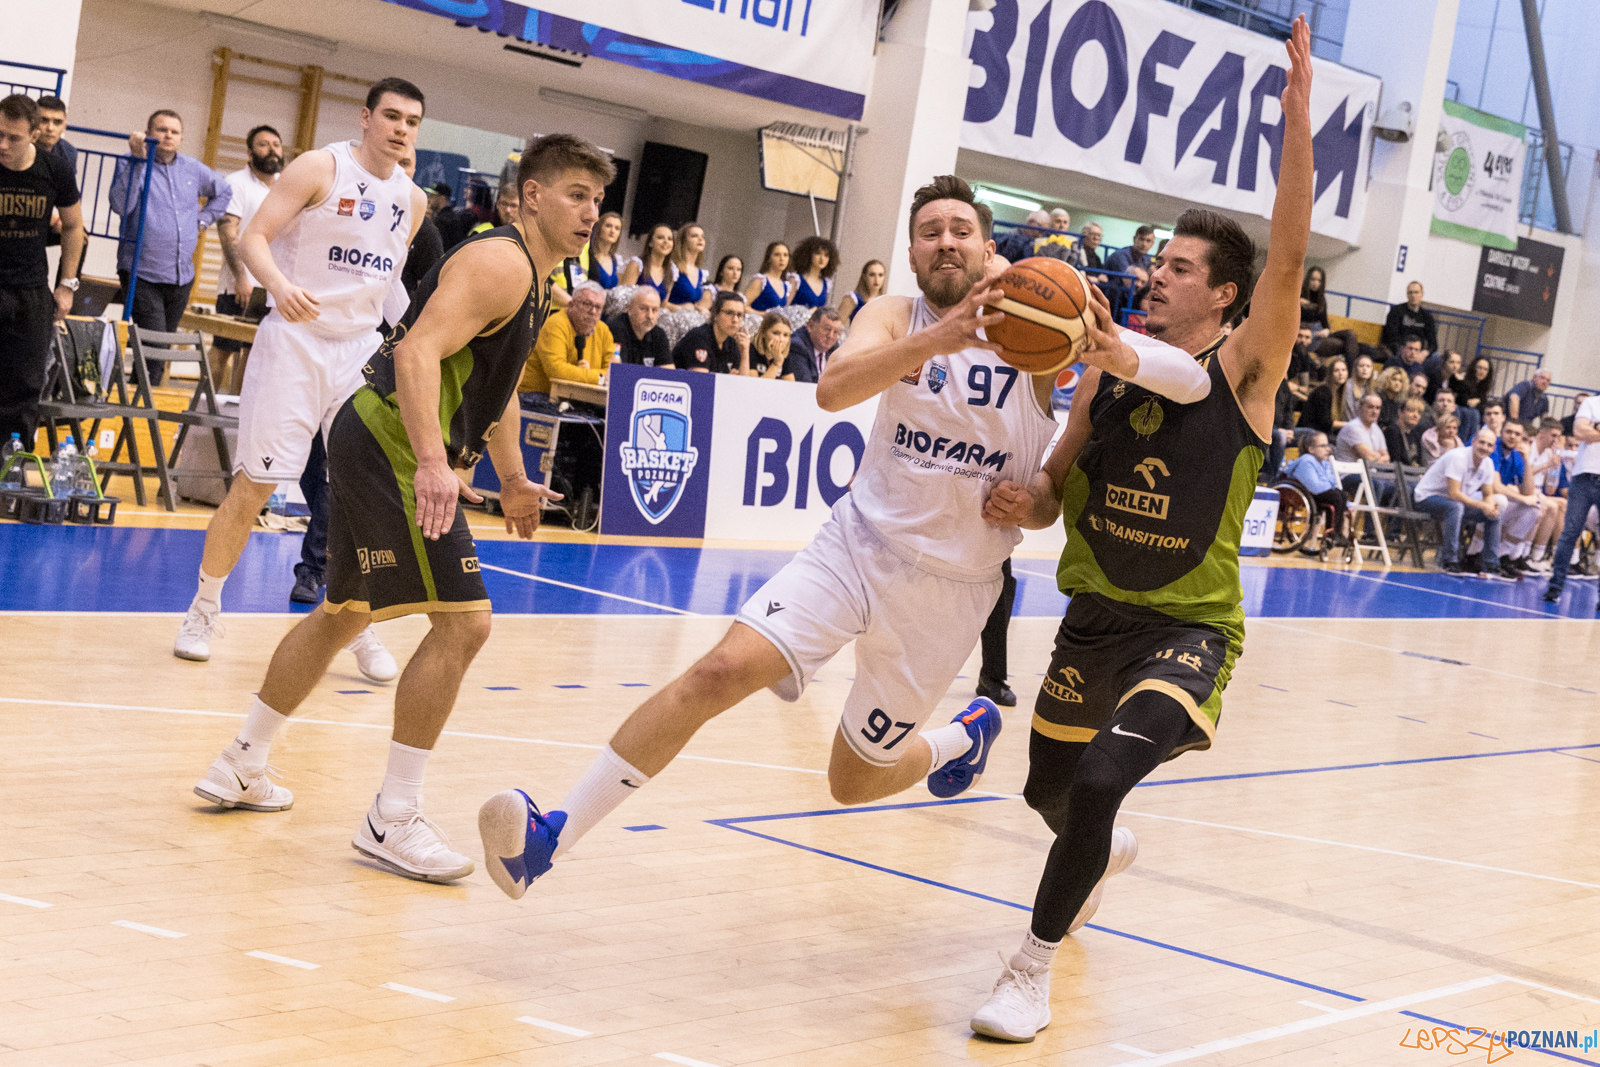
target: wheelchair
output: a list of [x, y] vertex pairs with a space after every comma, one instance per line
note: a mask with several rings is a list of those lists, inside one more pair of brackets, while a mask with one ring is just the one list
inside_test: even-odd
[[1328, 535], [1321, 539], [1318, 560], [1325, 562], [1335, 541], [1343, 539], [1344, 531], [1331, 531], [1333, 507], [1319, 504], [1305, 487], [1293, 479], [1282, 479], [1271, 487], [1279, 493], [1279, 505], [1272, 550], [1277, 553], [1285, 554], [1297, 551], [1312, 539], [1320, 526]]

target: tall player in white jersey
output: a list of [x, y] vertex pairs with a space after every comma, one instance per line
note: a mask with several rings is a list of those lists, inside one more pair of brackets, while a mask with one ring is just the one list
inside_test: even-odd
[[[301, 155], [286, 167], [239, 240], [239, 253], [253, 276], [268, 290], [275, 306], [260, 324], [243, 381], [238, 442], [230, 491], [208, 525], [196, 593], [173, 647], [176, 657], [208, 661], [211, 637], [220, 634], [221, 591], [247, 544], [253, 523], [277, 486], [299, 480], [318, 429], [326, 432], [341, 405], [362, 383], [362, 367], [380, 339], [376, 334], [386, 293], [404, 265], [410, 241], [425, 214], [426, 197], [396, 163], [412, 151], [425, 106], [420, 90], [402, 79], [388, 78], [373, 85], [360, 116], [362, 140], [337, 143]], [[350, 643], [364, 673], [377, 682], [394, 679], [396, 664], [368, 628]]]
[[[704, 723], [762, 688], [795, 702], [816, 672], [850, 640], [856, 640], [857, 673], [834, 739], [828, 774], [832, 796], [842, 804], [859, 804], [886, 797], [926, 778], [936, 796], [955, 796], [979, 778], [1000, 725], [999, 709], [982, 697], [948, 725], [918, 733], [973, 648], [1002, 587], [1001, 565], [1021, 539], [1019, 527], [987, 525], [981, 512], [993, 486], [1038, 470], [1056, 427], [1048, 402], [1055, 375], [1025, 376], [1002, 361], [982, 330], [1003, 318], [986, 306], [1000, 299], [988, 210], [959, 178], [944, 175], [916, 192], [911, 209], [909, 258], [923, 297], [885, 297], [865, 306], [817, 386], [817, 404], [833, 412], [879, 396], [876, 417], [858, 472], [814, 541], [749, 599], [718, 646], [633, 713], [559, 808], [545, 815], [521, 789], [497, 793], [479, 811], [486, 863], [496, 884], [514, 898], [621, 801], [663, 770]], [[1140, 371], [1141, 359], [1115, 330], [1102, 296], [1086, 362], [1129, 377]], [[1204, 374], [1187, 354], [1149, 340], [1145, 370], [1167, 361], [1186, 382]]]

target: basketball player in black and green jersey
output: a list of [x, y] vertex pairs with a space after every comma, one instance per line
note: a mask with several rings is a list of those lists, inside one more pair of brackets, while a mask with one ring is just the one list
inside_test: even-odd
[[532, 537], [548, 492], [526, 478], [516, 428], [521, 422], [516, 387], [550, 305], [552, 271], [587, 242], [615, 167], [598, 149], [574, 136], [546, 135], [522, 154], [518, 177], [522, 195], [516, 220], [459, 244], [424, 277], [398, 325], [364, 367], [365, 384], [338, 410], [328, 440], [331, 493], [326, 600], [280, 642], [243, 729], [195, 790], [223, 806], [259, 811], [283, 811], [294, 802], [289, 790], [268, 780], [264, 768], [271, 739], [321, 678], [336, 653], [370, 622], [427, 612], [431, 627], [399, 678], [387, 774], [352, 842], [354, 848], [408, 878], [446, 883], [472, 873], [473, 861], [450, 848], [442, 833], [420, 810], [425, 765], [452, 709], [462, 676], [490, 633], [490, 605], [460, 497], [477, 500], [458, 475], [489, 454], [502, 481], [500, 502], [508, 533]]
[[[1059, 446], [1029, 486], [998, 485], [985, 507], [985, 518], [1042, 529], [1063, 513], [1068, 539], [1057, 574], [1061, 590], [1071, 597], [1035, 709], [1025, 798], [1056, 834], [1039, 887], [1028, 933], [971, 1025], [977, 1033], [1026, 1042], [1049, 1022], [1049, 966], [1062, 939], [1093, 916], [1105, 880], [1130, 865], [1138, 848], [1131, 833], [1113, 826], [1122, 799], [1145, 776], [1178, 753], [1212, 745], [1226, 685], [1245, 637], [1238, 559], [1241, 530], [1272, 430], [1276, 390], [1285, 375], [1299, 325], [1299, 287], [1313, 204], [1310, 33], [1302, 15], [1287, 45], [1291, 65], [1281, 97], [1283, 145], [1267, 258], [1252, 293], [1254, 244], [1237, 224], [1214, 211], [1184, 211], [1150, 278], [1149, 333], [1192, 354], [1209, 373], [1212, 387], [1203, 399], [1182, 405], [1091, 368], [1080, 383]], [[1249, 318], [1229, 335], [1221, 328], [1249, 304]]]

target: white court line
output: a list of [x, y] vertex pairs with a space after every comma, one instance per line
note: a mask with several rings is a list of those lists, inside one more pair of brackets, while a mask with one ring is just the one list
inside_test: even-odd
[[1506, 981], [1542, 990], [1589, 1003], [1600, 1004], [1599, 1000], [1556, 988], [1547, 986], [1517, 978], [1506, 976]]
[[1158, 1054], [1124, 1044], [1118, 1043], [1112, 1043], [1107, 1047], [1120, 1051], [1146, 1058], [1154, 1057]]
[[0, 894], [0, 901], [41, 909], [47, 909], [53, 907], [52, 904], [31, 899], [7, 894]]
[[716, 1067], [716, 1065], [676, 1054], [667, 1052], [657, 1052], [654, 1057], [688, 1067]]
[[591, 1032], [562, 1024], [549, 1021], [530, 1016], [518, 1017], [516, 1021], [557, 1032], [576, 1037], [584, 1037], [591, 1036]]
[[1397, 1010], [1507, 981], [1507, 977], [1496, 974], [1469, 981], [1381, 1001], [1368, 1003], [1315, 1017], [1181, 1049], [1148, 1059], [1126, 1061], [1115, 1067], [1153, 1067], [1190, 1060], [1215, 1053], [1271, 1040], [1356, 1019]]
[[320, 969], [320, 965], [257, 950], [244, 953], [248, 956], [263, 960], [306, 970]]
[[683, 616], [698, 616], [698, 613], [579, 585], [480, 562], [481, 569], [498, 572], [589, 594], [621, 601]]
[[148, 934], [165, 938], [174, 939], [186, 937], [186, 934], [127, 920], [117, 920], [112, 922], [113, 925]]
[[1547, 612], [1534, 609], [1530, 609], [1486, 599], [1448, 592], [1423, 586], [1410, 585], [1406, 583], [1392, 582], [1376, 577], [1348, 572], [1332, 572], [1341, 574], [1346, 577], [1369, 581], [1395, 588], [1424, 592], [1445, 597], [1469, 601], [1532, 615], [1545, 619], [1565, 619], [1560, 615], [1552, 615]]
[[1124, 809], [1119, 813], [1156, 819], [1299, 841], [1440, 863], [1496, 873], [1501, 873], [1587, 888], [1600, 889], [1598, 884], [1439, 857], [1299, 835], [1134, 811]]
[[1344, 1009], [1324, 1005], [1307, 1000], [1300, 1000], [1295, 1003], [1327, 1013], [1336, 1013]]
[[381, 988], [387, 989], [442, 1003], [454, 1002], [455, 997], [428, 991], [396, 983], [390, 982], [382, 984]]

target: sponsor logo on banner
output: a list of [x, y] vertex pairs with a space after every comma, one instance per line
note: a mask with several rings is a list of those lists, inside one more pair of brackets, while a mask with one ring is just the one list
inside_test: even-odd
[[1430, 232], [1468, 242], [1508, 250], [1517, 249], [1517, 228], [1523, 181], [1526, 126], [1446, 100], [1435, 145], [1433, 184], [1435, 202]]
[[640, 514], [652, 525], [661, 523], [676, 507], [699, 461], [699, 450], [692, 444], [693, 432], [690, 388], [684, 383], [646, 378], [635, 382], [628, 440], [620, 446], [621, 466], [631, 486], [633, 499]]
[[[960, 147], [1075, 172], [1216, 207], [1271, 217], [1284, 125], [1277, 100], [1286, 83], [1287, 63], [1282, 42], [1171, 5], [1142, 0], [996, 0], [990, 10], [968, 14], [975, 82], [967, 97]], [[1365, 209], [1367, 161], [1380, 80], [1316, 59], [1311, 111], [1316, 169], [1312, 230], [1353, 243], [1359, 238]]]

